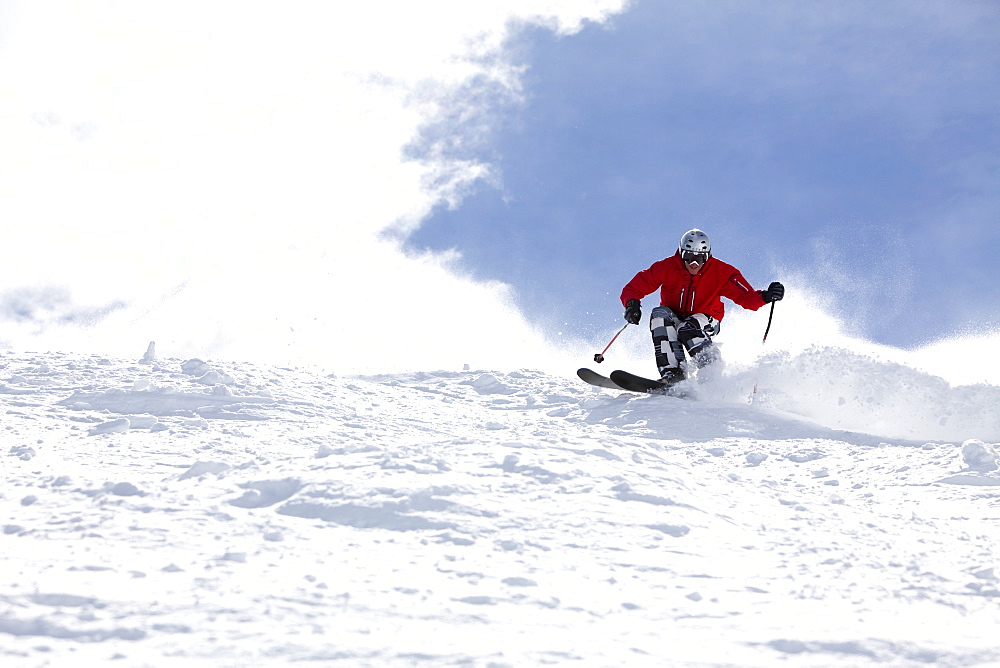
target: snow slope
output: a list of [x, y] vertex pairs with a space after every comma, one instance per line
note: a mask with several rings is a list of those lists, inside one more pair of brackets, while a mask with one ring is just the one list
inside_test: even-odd
[[132, 361], [42, 353], [0, 353], [3, 488], [0, 492], [0, 664], [7, 666], [117, 665], [260, 666], [305, 663], [352, 666], [470, 665], [715, 666], [1000, 665], [1000, 598], [996, 386], [953, 387], [928, 374], [858, 355], [852, 375], [839, 373], [843, 352], [818, 349], [767, 356], [761, 364], [686, 388], [691, 398], [643, 396], [591, 388], [567, 373], [466, 371], [354, 377], [249, 363], [211, 365], [179, 359]]

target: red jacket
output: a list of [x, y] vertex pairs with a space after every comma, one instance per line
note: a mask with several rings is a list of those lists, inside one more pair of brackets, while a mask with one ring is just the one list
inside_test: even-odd
[[638, 273], [623, 289], [621, 299], [623, 306], [632, 299], [640, 299], [660, 288], [660, 305], [667, 306], [683, 317], [696, 313], [704, 313], [720, 321], [724, 315], [724, 306], [720, 298], [726, 297], [746, 309], [756, 310], [766, 304], [759, 292], [755, 291], [738, 270], [721, 260], [711, 257], [697, 274], [691, 275], [683, 264], [679, 253], [655, 263], [649, 268]]

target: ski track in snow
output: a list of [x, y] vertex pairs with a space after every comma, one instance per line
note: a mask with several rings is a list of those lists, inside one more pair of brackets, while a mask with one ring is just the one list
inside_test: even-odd
[[[792, 391], [763, 381], [759, 402], [646, 396], [602, 390], [540, 372], [446, 372], [351, 378], [245, 363], [215, 367], [164, 360], [146, 364], [53, 354], [0, 354], [2, 429], [0, 663], [10, 666], [115, 665], [256, 666], [298, 662], [358, 666], [460, 665], [965, 666], [1000, 663], [1000, 569], [997, 560], [1000, 484], [993, 444], [984, 441], [896, 439], [843, 430], [837, 415], [825, 426], [774, 409], [774, 398]], [[821, 364], [801, 358], [785, 365], [806, 378]]]

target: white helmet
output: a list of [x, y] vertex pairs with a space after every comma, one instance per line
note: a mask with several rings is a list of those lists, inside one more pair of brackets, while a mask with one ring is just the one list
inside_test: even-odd
[[684, 234], [681, 238], [679, 245], [679, 250], [682, 254], [686, 251], [711, 254], [711, 243], [707, 234], [698, 229], [692, 229]]

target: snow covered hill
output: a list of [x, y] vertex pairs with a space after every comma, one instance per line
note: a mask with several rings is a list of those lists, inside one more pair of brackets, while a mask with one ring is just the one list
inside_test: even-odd
[[815, 349], [796, 356], [781, 354], [689, 389], [692, 398], [642, 396], [592, 388], [566, 373], [465, 371], [350, 378], [284, 367], [175, 360], [121, 361], [97, 357], [6, 352], [0, 355], [3, 487], [0, 491], [0, 664], [7, 666], [119, 665], [258, 666], [305, 663], [351, 666], [467, 665], [716, 666], [1000, 665], [1000, 599], [997, 387], [987, 385], [956, 387], [906, 367], [857, 358], [845, 374], [842, 356]]

